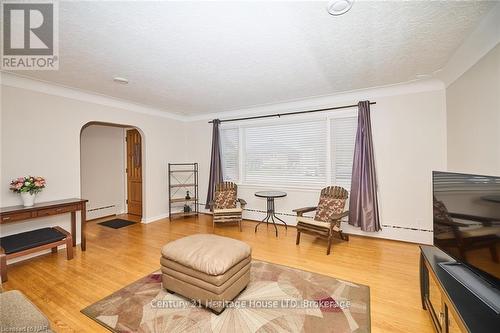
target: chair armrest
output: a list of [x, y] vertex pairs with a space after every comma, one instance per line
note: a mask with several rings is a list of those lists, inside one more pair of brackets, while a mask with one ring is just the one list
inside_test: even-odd
[[434, 221], [434, 223], [439, 224], [444, 226], [455, 227], [468, 227], [471, 225], [464, 223], [457, 222], [455, 221]]
[[244, 209], [244, 207], [245, 207], [247, 203], [244, 199], [238, 198], [237, 200], [240, 204], [241, 208]]
[[330, 217], [329, 222], [334, 222], [339, 220], [349, 215], [349, 211], [345, 211], [340, 214], [334, 214]]
[[496, 222], [499, 220], [498, 218], [486, 217], [472, 215], [459, 213], [454, 213], [450, 212], [449, 215], [450, 217], [459, 219], [464, 220], [479, 222], [483, 224], [483, 226], [491, 226], [492, 222]]
[[294, 208], [293, 212], [297, 213], [297, 216], [301, 216], [305, 213], [313, 211], [314, 211], [318, 208], [316, 206], [312, 207], [306, 207], [295, 209]]

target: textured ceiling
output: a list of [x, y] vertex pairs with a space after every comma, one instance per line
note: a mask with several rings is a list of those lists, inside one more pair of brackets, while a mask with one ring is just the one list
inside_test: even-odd
[[[431, 73], [443, 67], [455, 50], [493, 6], [494, 2], [446, 1], [374, 2], [357, 1], [350, 12], [340, 17], [331, 16], [325, 11], [327, 2], [60, 2], [60, 71], [23, 71], [18, 74], [127, 100], [180, 114], [191, 115], [225, 111], [316, 96], [369, 87], [385, 85], [414, 80], [416, 74]], [[114, 76], [127, 77], [130, 82], [127, 86], [112, 82]]]

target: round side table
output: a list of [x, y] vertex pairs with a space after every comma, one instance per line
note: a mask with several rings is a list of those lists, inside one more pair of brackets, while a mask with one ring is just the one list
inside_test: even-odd
[[275, 198], [281, 198], [287, 196], [287, 192], [277, 191], [259, 191], [255, 193], [255, 197], [267, 198], [267, 215], [262, 221], [257, 224], [255, 228], [256, 233], [259, 225], [264, 222], [268, 225], [270, 219], [272, 222], [276, 233], [276, 237], [278, 237], [278, 230], [276, 226], [275, 218], [283, 223], [287, 230], [287, 224], [281, 219], [276, 216], [275, 211], [275, 204], [274, 202]]

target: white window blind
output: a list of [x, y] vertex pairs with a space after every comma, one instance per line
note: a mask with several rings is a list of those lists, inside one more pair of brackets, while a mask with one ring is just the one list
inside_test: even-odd
[[326, 131], [325, 120], [304, 122], [242, 128], [243, 134], [243, 172], [244, 182], [250, 184], [273, 184], [280, 185], [323, 186], [326, 182]]
[[238, 182], [239, 178], [239, 128], [222, 128], [220, 131], [220, 138], [222, 158], [223, 175], [224, 181], [229, 181]]
[[[337, 185], [350, 189], [355, 139], [357, 128], [357, 116], [353, 114], [329, 119], [302, 122], [279, 124], [264, 124], [227, 128], [221, 127], [221, 148], [224, 180], [245, 184], [277, 185], [320, 188], [326, 185]], [[327, 140], [327, 126], [330, 126], [330, 140]], [[331, 168], [327, 168], [328, 155], [330, 155]]]
[[340, 186], [350, 190], [351, 182], [352, 170], [354, 150], [355, 140], [357, 129], [357, 116], [349, 116], [351, 117], [335, 118], [331, 119], [331, 153], [332, 163], [331, 178], [332, 184]]

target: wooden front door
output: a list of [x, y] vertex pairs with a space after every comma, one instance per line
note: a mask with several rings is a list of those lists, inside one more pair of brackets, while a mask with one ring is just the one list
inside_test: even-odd
[[127, 150], [127, 198], [128, 214], [137, 215], [142, 216], [142, 153], [141, 136], [137, 129], [133, 129], [131, 130], [127, 130], [126, 136]]

